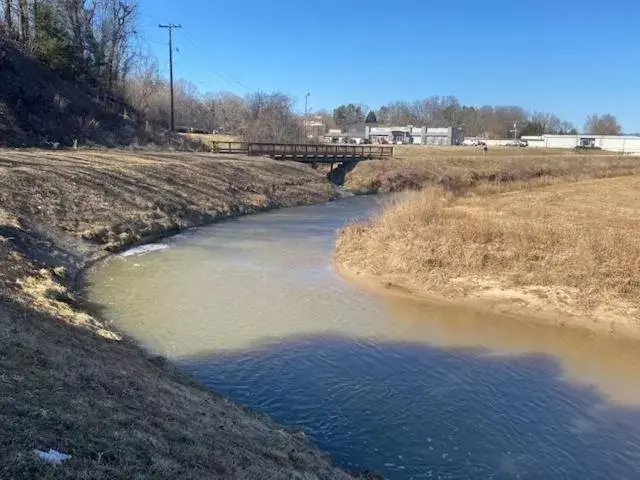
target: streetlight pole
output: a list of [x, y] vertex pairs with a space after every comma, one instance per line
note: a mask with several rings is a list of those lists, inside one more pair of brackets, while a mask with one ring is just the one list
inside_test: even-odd
[[305, 96], [305, 108], [304, 123], [305, 141], [308, 137], [308, 130], [307, 132], [308, 126], [308, 98], [309, 98], [311, 94], [309, 93], [308, 92]]
[[461, 123], [457, 126], [456, 131], [458, 132], [454, 135], [456, 135], [456, 145], [460, 145], [463, 141], [464, 140], [462, 132], [463, 132], [463, 128], [465, 125], [465, 123]]
[[509, 132], [513, 132], [514, 134], [514, 145], [519, 145], [517, 134], [518, 134], [518, 123], [516, 122], [514, 122], [512, 131], [511, 129]]

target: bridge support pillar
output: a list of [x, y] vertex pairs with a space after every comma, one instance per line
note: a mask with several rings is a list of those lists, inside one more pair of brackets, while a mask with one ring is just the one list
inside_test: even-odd
[[349, 161], [345, 162], [336, 162], [335, 169], [333, 161], [331, 164], [331, 171], [327, 174], [327, 178], [333, 183], [340, 186], [344, 184], [347, 173], [354, 169], [358, 162], [356, 161]]

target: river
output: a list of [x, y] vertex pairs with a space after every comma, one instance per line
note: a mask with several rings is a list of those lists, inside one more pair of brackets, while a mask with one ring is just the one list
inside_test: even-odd
[[301, 428], [341, 466], [348, 468], [370, 468], [391, 479], [512, 479], [636, 479], [640, 468], [640, 344], [596, 337], [585, 333], [460, 309], [374, 295], [344, 281], [336, 273], [330, 261], [336, 230], [351, 220], [365, 218], [379, 207], [374, 197], [351, 197], [333, 203], [275, 211], [188, 231], [163, 242], [152, 252], [113, 257], [87, 273], [88, 298], [104, 307], [104, 315], [155, 353], [165, 355], [204, 384], [287, 425]]

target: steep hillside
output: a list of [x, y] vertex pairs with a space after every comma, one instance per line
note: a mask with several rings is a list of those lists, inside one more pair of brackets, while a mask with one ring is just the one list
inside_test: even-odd
[[196, 143], [186, 141], [182, 136], [171, 134], [167, 129], [157, 125], [147, 125], [135, 110], [127, 106], [122, 99], [100, 87], [96, 82], [82, 82], [77, 79], [64, 76], [43, 64], [24, 51], [15, 43], [0, 35], [0, 146], [11, 147], [69, 147], [77, 140], [79, 146], [142, 146], [153, 145], [176, 148], [197, 147]]

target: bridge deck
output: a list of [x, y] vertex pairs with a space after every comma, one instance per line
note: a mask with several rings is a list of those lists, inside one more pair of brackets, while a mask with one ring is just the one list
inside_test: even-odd
[[393, 147], [388, 146], [358, 145], [314, 144], [290, 144], [235, 142], [214, 142], [214, 150], [219, 153], [255, 155], [266, 156], [276, 159], [281, 159], [312, 163], [322, 163], [355, 162], [365, 160], [393, 157]]

